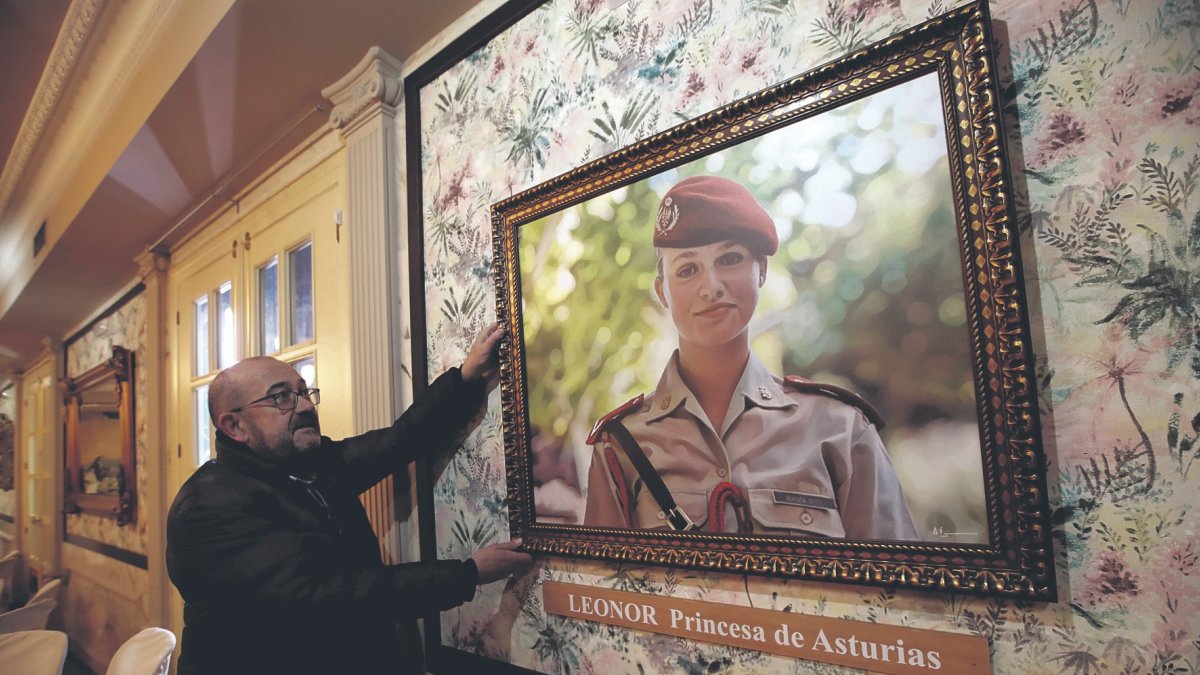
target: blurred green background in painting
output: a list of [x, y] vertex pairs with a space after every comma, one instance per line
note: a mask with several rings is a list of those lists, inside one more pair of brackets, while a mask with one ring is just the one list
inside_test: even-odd
[[964, 543], [987, 542], [979, 437], [962, 275], [937, 76], [927, 75], [602, 195], [520, 227], [519, 252], [527, 389], [535, 458], [535, 509], [541, 522], [579, 522], [591, 452], [584, 439], [597, 419], [634, 396], [652, 391], [678, 339], [669, 317], [652, 293], [656, 262], [650, 236], [661, 196], [681, 178], [698, 174], [721, 175], [745, 184], [775, 219], [780, 241], [750, 329], [752, 350], [777, 375], [793, 374], [849, 388], [875, 404], [887, 422], [881, 434], [893, 459], [922, 540]]

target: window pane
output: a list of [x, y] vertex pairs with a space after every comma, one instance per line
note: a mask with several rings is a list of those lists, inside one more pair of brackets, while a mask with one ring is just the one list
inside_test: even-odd
[[208, 384], [194, 388], [195, 436], [196, 464], [200, 465], [208, 461], [211, 457], [211, 443], [210, 420], [207, 403]]
[[289, 253], [289, 264], [292, 294], [291, 303], [291, 344], [297, 344], [314, 338], [313, 324], [312, 246], [310, 242]]
[[218, 328], [217, 337], [219, 348], [218, 368], [223, 369], [234, 364], [236, 356], [235, 320], [232, 305], [232, 289], [231, 282], [226, 282], [218, 288]]
[[206, 294], [194, 301], [194, 322], [195, 328], [194, 343], [195, 347], [194, 354], [194, 375], [203, 375], [211, 370], [209, 350], [209, 325], [208, 298]]
[[278, 258], [274, 257], [266, 266], [259, 268], [259, 273], [260, 339], [260, 354], [274, 354], [280, 352], [278, 285]]
[[294, 368], [301, 376], [309, 387], [316, 387], [315, 362], [315, 357], [310, 356], [294, 362], [292, 364]]

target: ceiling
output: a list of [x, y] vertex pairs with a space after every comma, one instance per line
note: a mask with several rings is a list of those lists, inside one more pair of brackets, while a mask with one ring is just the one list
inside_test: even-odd
[[[138, 277], [137, 256], [165, 238], [177, 238], [221, 206], [222, 196], [233, 194], [327, 122], [330, 105], [319, 93], [355, 67], [374, 44], [404, 62], [477, 3], [473, 0], [208, 0], [198, 4], [184, 0], [0, 0], [0, 153], [4, 169], [0, 186], [0, 374], [20, 367], [39, 352], [45, 335], [61, 340], [101, 310]], [[35, 257], [32, 240], [40, 223], [46, 223], [47, 246]], [[91, 31], [81, 42], [80, 25]]]

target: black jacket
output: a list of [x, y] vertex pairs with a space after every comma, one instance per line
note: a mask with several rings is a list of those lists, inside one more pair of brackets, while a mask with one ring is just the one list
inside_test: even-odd
[[459, 605], [473, 597], [478, 573], [472, 560], [383, 565], [376, 538], [357, 495], [418, 456], [450, 448], [483, 404], [484, 385], [464, 383], [458, 370], [452, 369], [432, 383], [424, 400], [404, 413], [392, 426], [340, 441], [324, 438], [312, 464], [316, 478], [309, 484], [290, 476], [287, 467], [265, 461], [245, 446], [218, 433], [217, 458], [201, 466], [184, 484], [171, 507], [167, 525], [167, 570], [185, 603], [179, 675], [255, 673], [420, 673], [421, 656], [415, 618]]

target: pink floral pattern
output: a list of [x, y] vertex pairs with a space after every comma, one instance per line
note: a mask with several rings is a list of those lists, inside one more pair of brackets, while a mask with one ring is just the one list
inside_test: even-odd
[[[1198, 37], [1199, 7], [1191, 0], [993, 0], [992, 13], [1014, 85], [1005, 89], [1015, 180], [1028, 195], [1021, 216], [1026, 282], [1030, 292], [1059, 580], [1060, 603], [1035, 604], [773, 580], [553, 558], [543, 559], [540, 578], [981, 635], [991, 640], [996, 673], [1194, 672], [1200, 665], [1200, 544], [1195, 523], [1200, 477], [1200, 286], [1200, 185]], [[474, 331], [494, 317], [488, 205], [604, 154], [801, 72], [962, 3], [951, 0], [837, 0], [803, 3], [751, 0], [743, 2], [561, 0], [545, 4], [422, 90], [421, 105], [428, 368], [434, 374], [462, 359]], [[442, 615], [444, 643], [541, 672], [833, 672], [831, 668], [548, 616], [542, 610], [537, 578], [509, 588], [486, 586], [473, 603]], [[475, 432], [435, 486], [438, 553], [459, 558], [483, 543], [507, 537], [502, 443], [494, 396], [492, 419]]]

